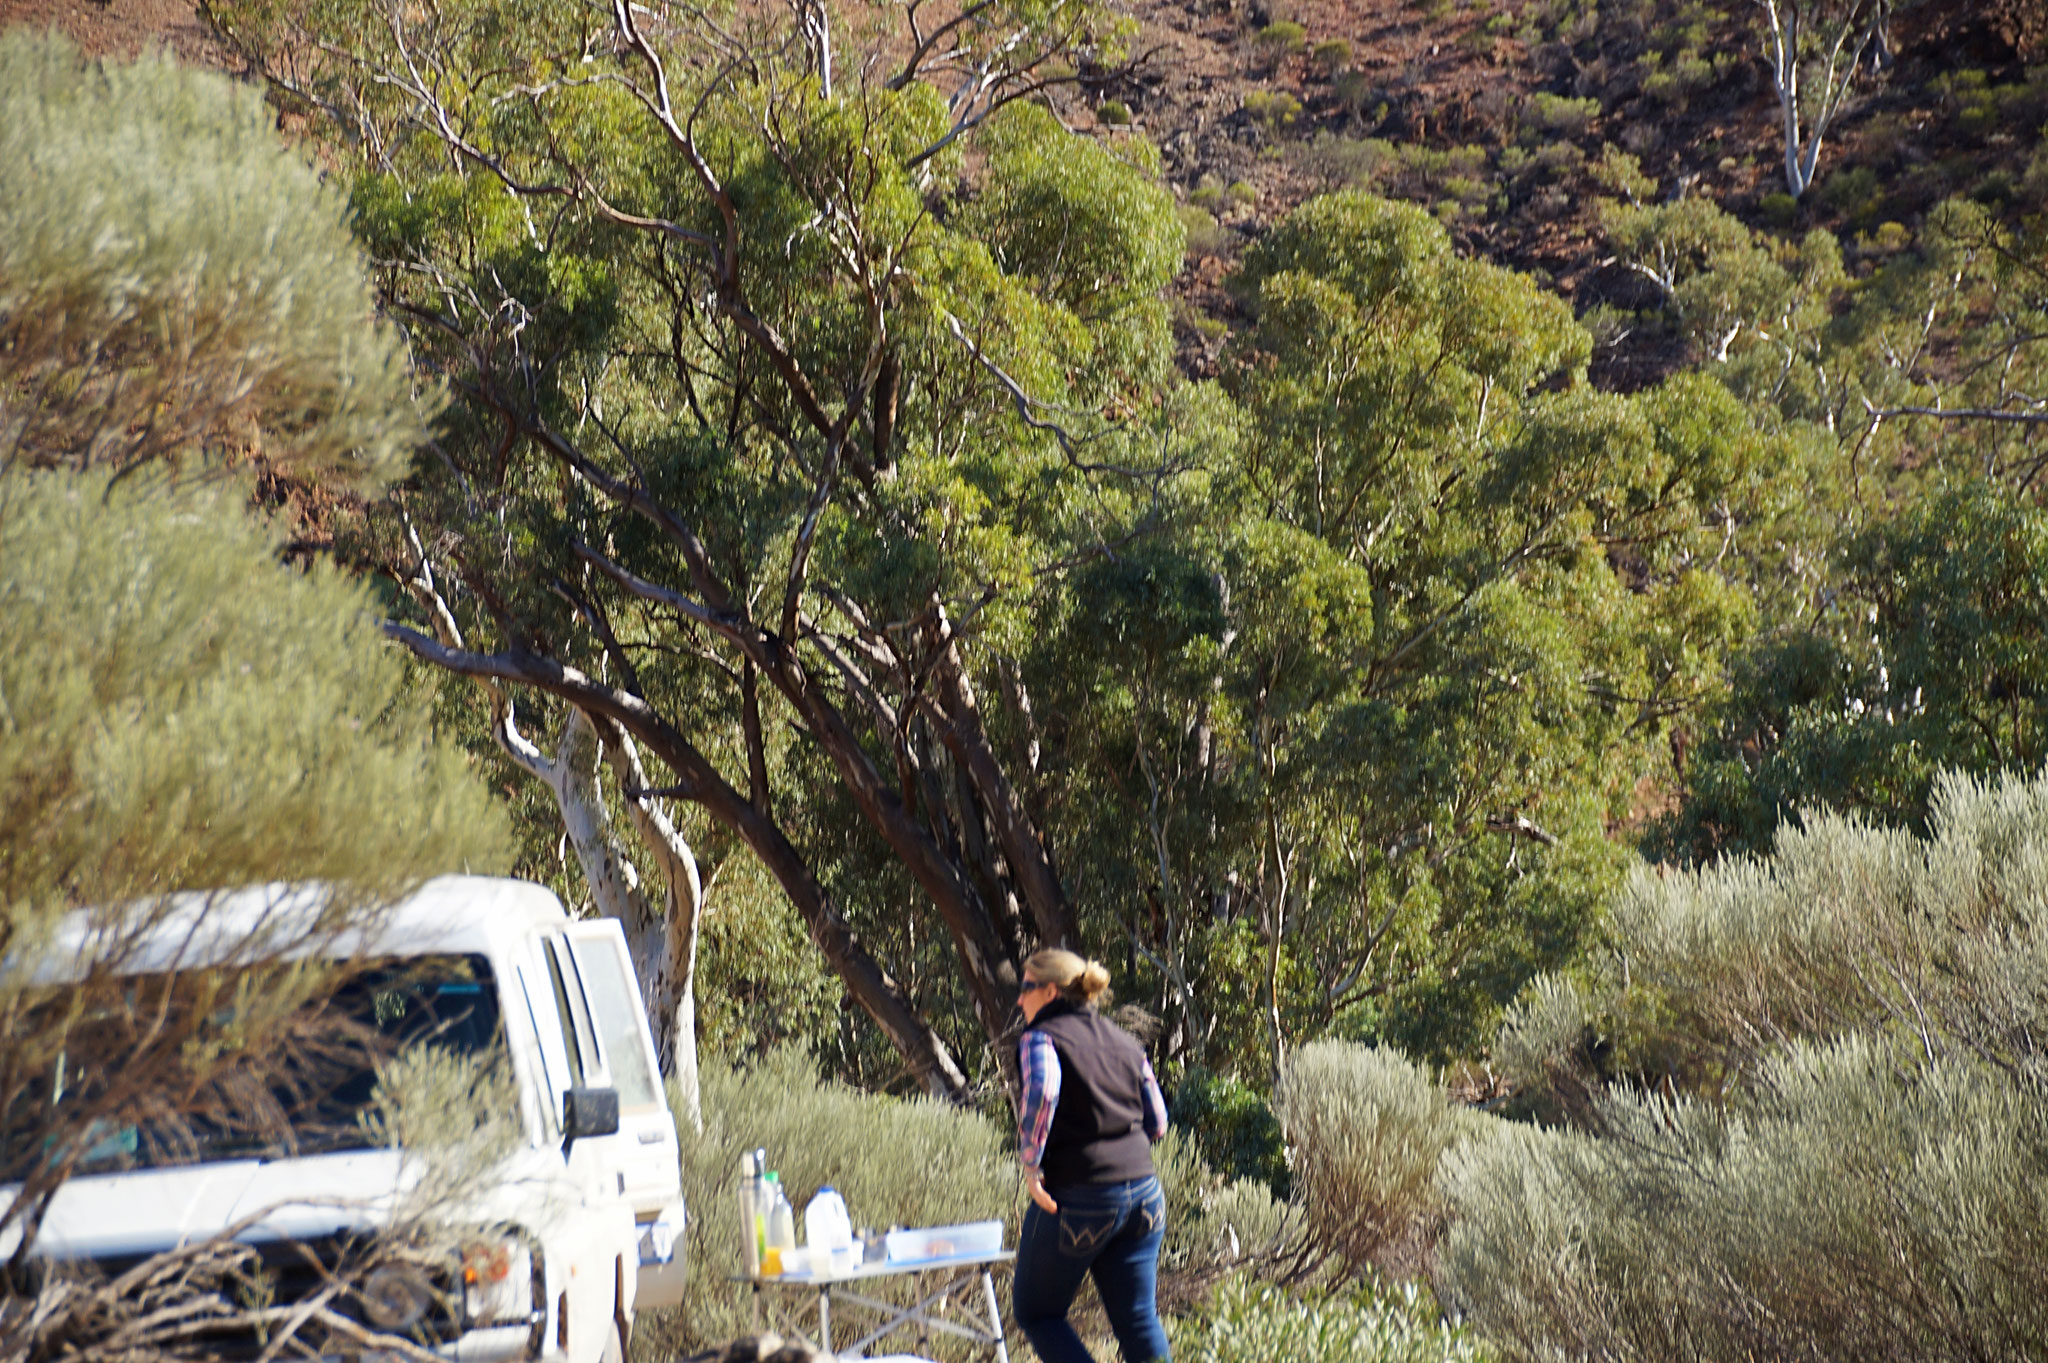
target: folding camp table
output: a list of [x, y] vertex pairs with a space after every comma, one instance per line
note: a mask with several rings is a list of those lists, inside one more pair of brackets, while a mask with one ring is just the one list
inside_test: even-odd
[[[843, 1274], [811, 1273], [739, 1278], [752, 1286], [754, 1323], [761, 1323], [764, 1288], [801, 1289], [817, 1294], [819, 1347], [838, 1358], [864, 1358], [869, 1347], [890, 1334], [915, 1326], [926, 1336], [931, 1330], [956, 1335], [993, 1348], [997, 1363], [1009, 1363], [998, 1301], [991, 1273], [994, 1265], [1014, 1260], [1014, 1251], [998, 1251], [909, 1261], [869, 1263]], [[949, 1297], [971, 1277], [978, 1277], [987, 1322], [969, 1313], [965, 1323], [931, 1316], [930, 1307]], [[883, 1322], [839, 1350], [833, 1344], [832, 1312], [834, 1303], [879, 1314]], [[874, 1279], [911, 1275], [919, 1278], [917, 1299], [911, 1305], [901, 1306], [861, 1294], [848, 1285]], [[924, 1278], [943, 1274], [943, 1280], [928, 1290]]]

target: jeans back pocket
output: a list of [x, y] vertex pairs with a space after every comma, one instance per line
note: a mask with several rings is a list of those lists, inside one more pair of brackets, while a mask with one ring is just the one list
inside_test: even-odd
[[1133, 1218], [1148, 1235], [1161, 1231], [1166, 1221], [1166, 1201], [1161, 1187], [1156, 1182], [1133, 1210]]
[[1117, 1229], [1121, 1218], [1115, 1210], [1074, 1210], [1064, 1207], [1058, 1213], [1060, 1252], [1073, 1257], [1086, 1257], [1094, 1255]]

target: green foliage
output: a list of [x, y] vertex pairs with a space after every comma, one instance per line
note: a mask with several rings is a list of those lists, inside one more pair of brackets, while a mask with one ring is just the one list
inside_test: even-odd
[[1199, 1312], [1169, 1322], [1175, 1357], [1194, 1363], [1271, 1363], [1274, 1359], [1314, 1363], [1465, 1363], [1490, 1357], [1483, 1347], [1460, 1328], [1443, 1322], [1425, 1297], [1412, 1285], [1379, 1294], [1365, 1289], [1304, 1295], [1240, 1276], [1225, 1282]]
[[[802, 50], [761, 40], [747, 69], [720, 76], [699, 60], [733, 35], [708, 13], [677, 14], [628, 65], [662, 61], [699, 163], [619, 83], [581, 79], [591, 34], [577, 10], [465, 0], [423, 16], [324, 2], [286, 7], [236, 0], [220, 7], [252, 61], [278, 72], [315, 46], [391, 76], [357, 82], [341, 61], [309, 73], [309, 114], [351, 110], [334, 148], [390, 305], [426, 362], [466, 385], [405, 507], [432, 555], [468, 557], [479, 535], [496, 546], [473, 594], [457, 572], [441, 573], [464, 636], [489, 649], [506, 623], [588, 677], [619, 678], [591, 621], [601, 614], [637, 673], [632, 686], [717, 773], [760, 790], [686, 810], [707, 867], [718, 868], [708, 960], [761, 1009], [706, 1007], [706, 1025], [738, 1053], [780, 1041], [838, 1049], [849, 1074], [889, 1073], [886, 1046], [808, 965], [789, 923], [756, 902], [786, 893], [817, 943], [843, 922], [858, 934], [837, 964], [865, 989], [896, 989], [905, 1014], [927, 1016], [976, 1078], [992, 1070], [990, 995], [931, 906], [935, 884], [962, 888], [986, 931], [980, 963], [1000, 978], [1023, 953], [1022, 926], [992, 920], [984, 887], [1000, 854], [941, 838], [949, 875], [913, 877], [904, 856], [939, 810], [912, 808], [887, 841], [872, 784], [847, 772], [878, 762], [891, 798], [955, 800], [986, 830], [931, 712], [910, 703], [911, 748], [880, 738], [871, 704], [926, 667], [874, 673], [875, 692], [836, 665], [838, 630], [890, 630], [920, 653], [943, 637], [987, 711], [999, 764], [1014, 750], [999, 675], [1062, 608], [1061, 576], [1154, 507], [1143, 471], [1165, 461], [1177, 476], [1207, 432], [1181, 426], [1166, 287], [1183, 263], [1184, 227], [1143, 138], [1078, 138], [1035, 102], [996, 96], [951, 109], [927, 77], [891, 81], [906, 53], [881, 40], [826, 93]], [[1097, 61], [1112, 18], [1066, 2], [1001, 6], [1006, 37], [994, 42], [989, 12], [954, 36], [1011, 77], [1038, 79], [1084, 31]], [[759, 621], [710, 638], [577, 558], [597, 545], [639, 578], [698, 592], [707, 574]], [[375, 507], [350, 542], [369, 561], [411, 565], [416, 551], [397, 518]], [[782, 631], [785, 604], [806, 622], [785, 670], [741, 659], [736, 640]], [[599, 478], [563, 475], [565, 457], [642, 487], [664, 520], [623, 516]], [[754, 960], [718, 920], [725, 892], [775, 949]], [[733, 858], [752, 855], [777, 883], [736, 890]], [[427, 91], [396, 75], [414, 62], [462, 75]], [[939, 602], [959, 631], [901, 632]], [[895, 757], [913, 759], [933, 779], [897, 787]], [[575, 182], [573, 200], [509, 189]], [[735, 830], [743, 808], [760, 808], [767, 823]], [[692, 570], [678, 541], [704, 552]]]
[[1849, 294], [1821, 358], [1849, 423], [1870, 442], [1860, 458], [1874, 462], [1901, 491], [1982, 476], [2020, 493], [2033, 475], [2037, 426], [2022, 422], [1904, 420], [1870, 428], [1863, 401], [1881, 409], [1908, 406], [2027, 411], [2048, 367], [2048, 340], [2031, 321], [2048, 300], [2048, 236], [2004, 224], [1983, 204], [1950, 199], [1929, 212], [1912, 250], [1899, 252]]
[[[1572, 386], [1590, 342], [1561, 305], [1518, 277], [1455, 257], [1443, 230], [1414, 208], [1350, 193], [1310, 202], [1255, 245], [1234, 284], [1256, 320], [1231, 353], [1230, 383], [1251, 418], [1246, 453], [1222, 473], [1217, 499], [1238, 514], [1131, 554], [1121, 569], [1149, 583], [1138, 617], [1154, 624], [1123, 674], [1082, 697], [1055, 680], [1044, 695], [1092, 738], [1081, 855], [1097, 868], [1143, 859], [1145, 880], [1107, 881], [1138, 902], [1159, 897], [1187, 968], [1197, 1030], [1238, 1067], [1271, 1050], [1269, 1002], [1277, 990], [1284, 1033], [1399, 1041], [1436, 1058], [1476, 1044], [1531, 976], [1564, 960], [1589, 930], [1620, 865], [1603, 826], [1650, 755], [1619, 695], [1688, 711], [1717, 684], [1722, 644], [1747, 633], [1752, 607], [1739, 581], [1698, 570], [1723, 540], [1707, 518], [1725, 500], [1768, 516], [1784, 496], [1785, 455], [1716, 384], [1693, 380], [1623, 401]], [[1076, 628], [1098, 638], [1113, 607], [1107, 568], [1078, 582]], [[1635, 567], [1625, 579], [1594, 544], [1626, 536]], [[1286, 902], [1279, 948], [1271, 940], [1284, 871]]]
[[1399, 163], [1398, 153], [1391, 143], [1378, 139], [1357, 139], [1321, 132], [1308, 142], [1296, 144], [1289, 155], [1294, 163], [1332, 188], [1372, 188]]
[[[741, 848], [719, 848], [723, 854], [715, 868], [706, 872], [712, 881], [711, 910], [702, 918], [698, 965], [700, 983], [697, 998], [699, 1044], [705, 1052], [749, 1061], [788, 1046], [822, 1059], [843, 1043], [842, 989], [784, 895], [754, 859]], [[712, 851], [709, 843], [700, 846], [700, 858]]]
[[1300, 118], [1302, 107], [1299, 100], [1288, 92], [1255, 89], [1243, 95], [1243, 109], [1254, 121], [1270, 132], [1293, 126]]
[[1600, 158], [1588, 169], [1591, 176], [1601, 187], [1621, 196], [1632, 205], [1639, 205], [1655, 196], [1656, 181], [1643, 173], [1635, 157], [1611, 144], [1603, 144]]
[[[1709, 59], [1695, 51], [1688, 50], [1677, 53], [1668, 66], [1647, 71], [1641, 82], [1642, 94], [1651, 101], [1680, 112], [1685, 108], [1693, 95], [1714, 85], [1730, 64], [1725, 58]], [[1655, 65], [1653, 61], [1646, 59], [1645, 66]]]
[[1282, 1131], [1269, 1102], [1240, 1079], [1193, 1066], [1174, 1087], [1170, 1104], [1172, 1125], [1186, 1131], [1208, 1165], [1230, 1179], [1252, 1179], [1269, 1186], [1279, 1198], [1287, 1197], [1290, 1180]]
[[1009, 275], [1025, 278], [1087, 325], [1164, 325], [1158, 295], [1180, 267], [1183, 243], [1171, 197], [1148, 168], [1134, 166], [1097, 142], [1069, 137], [1047, 110], [1022, 102], [1008, 107], [989, 129], [987, 187], [961, 222], [964, 229], [977, 234]]
[[1334, 74], [1348, 66], [1352, 56], [1351, 44], [1343, 39], [1330, 39], [1316, 43], [1310, 50], [1310, 58], [1327, 73]]
[[1130, 108], [1119, 100], [1104, 100], [1097, 108], [1096, 113], [1098, 120], [1106, 125], [1117, 126], [1128, 125], [1132, 120]]
[[1491, 1051], [1491, 1063], [1502, 1078], [1525, 1092], [1538, 1091], [1556, 1082], [1559, 1070], [1575, 1063], [1589, 1026], [1587, 1002], [1573, 981], [1551, 974], [1536, 979], [1527, 991], [1505, 1015]]
[[1531, 95], [1522, 112], [1522, 127], [1525, 138], [1575, 138], [1585, 134], [1592, 119], [1600, 114], [1600, 104], [1596, 98], [1571, 98], [1538, 91]]
[[1368, 125], [1376, 125], [1385, 120], [1389, 107], [1384, 89], [1366, 73], [1348, 67], [1333, 74], [1332, 89], [1342, 107], [1354, 118]]
[[1162, 1275], [1186, 1282], [1204, 1282], [1220, 1270], [1234, 1268], [1267, 1271], [1290, 1264], [1302, 1253], [1303, 1224], [1297, 1208], [1277, 1199], [1265, 1181], [1225, 1178], [1208, 1166], [1189, 1129], [1176, 1123], [1152, 1152], [1167, 1204], [1167, 1226], [1160, 1259]]
[[488, 1180], [500, 1176], [499, 1161], [525, 1143], [518, 1089], [503, 1048], [475, 1057], [426, 1042], [402, 1052], [379, 1071], [368, 1109], [358, 1118], [375, 1144], [407, 1151], [418, 1179], [406, 1189], [401, 1215], [420, 1219], [453, 1205], [458, 1198], [472, 1199], [489, 1191]]
[[1982, 779], [1949, 772], [1935, 784], [1926, 838], [1836, 815], [1814, 815], [1804, 828], [1783, 827], [1768, 861], [1737, 856], [1715, 870], [1674, 876], [1668, 885], [1641, 875], [1616, 907], [1616, 929], [1642, 997], [1620, 1015], [1638, 1045], [1677, 1048], [1686, 1069], [1699, 1070], [1712, 1061], [1765, 1057], [1778, 1037], [1821, 1039], [1907, 1027], [1906, 1038], [1940, 1054], [1963, 1049], [2028, 1081], [2041, 1064], [2030, 1030], [2047, 997], [2028, 982], [2043, 940], [2036, 906], [2023, 895], [2039, 872], [2044, 785], [2009, 775]]
[[169, 455], [257, 451], [276, 463], [370, 483], [396, 475], [424, 430], [402, 344], [394, 331], [373, 323], [374, 310], [340, 197], [322, 186], [319, 170], [282, 148], [259, 91], [158, 56], [125, 66], [88, 64], [67, 41], [17, 28], [0, 35], [0, 292], [0, 462], [128, 466]]
[[2048, 929], [2040, 886], [2048, 857], [2048, 783], [1943, 779], [1925, 840], [1832, 817], [1782, 832], [1769, 860], [1732, 859], [1709, 873], [1639, 877], [1617, 908], [1606, 1017], [1626, 1062], [1661, 1075], [1666, 1097], [1615, 1089], [1599, 1099], [1587, 1132], [1509, 1128], [1447, 1156], [1442, 1184], [1456, 1211], [1440, 1267], [1447, 1298], [1515, 1357], [1549, 1357], [1568, 1349], [1616, 1359], [1802, 1357], [2035, 1358], [2048, 1340], [2036, 1287], [2048, 1262], [2044, 1057], [2037, 1040], [2048, 1000]]
[[1716, 711], [1709, 741], [1701, 745], [1686, 801], [1664, 825], [1654, 846], [1701, 858], [1725, 850], [1765, 851], [1778, 824], [1805, 807], [1854, 811], [1885, 824], [1921, 826], [1938, 770], [2033, 773], [2048, 759], [2048, 676], [2043, 676], [2041, 642], [2048, 629], [2038, 585], [2048, 568], [2048, 515], [1979, 482], [1932, 496], [1844, 542], [1836, 607], [1810, 626], [1771, 633], [1738, 658], [1729, 695]]
[[[366, 921], [382, 905], [436, 871], [492, 871], [504, 860], [505, 820], [458, 754], [436, 747], [417, 684], [375, 631], [368, 594], [330, 571], [294, 572], [276, 562], [276, 538], [248, 517], [231, 486], [168, 491], [143, 474], [111, 487], [108, 474], [13, 470], [0, 474], [0, 948], [12, 962], [34, 961], [64, 910], [93, 910], [97, 936], [67, 967], [79, 975], [58, 1013], [39, 1003], [30, 971], [0, 969], [0, 1049], [11, 1058], [0, 1085], [10, 1161], [23, 1150], [74, 1149], [68, 1129], [99, 1114], [148, 1113], [173, 1125], [220, 1097], [216, 1085], [270, 1063], [277, 1029], [320, 984], [321, 970], [275, 960], [287, 922], [299, 949]], [[210, 901], [172, 901], [173, 892], [326, 881], [333, 893], [312, 922], [260, 915], [232, 945], [248, 970], [160, 975], [145, 993], [118, 973], [137, 939], [173, 911], [207, 919]], [[106, 1095], [55, 1109], [37, 1098], [37, 1082], [64, 1056], [83, 1073], [105, 1074]], [[61, 1161], [14, 1175], [60, 1182], [71, 1170]], [[131, 1026], [156, 1008], [156, 994], [167, 1002], [156, 1026]], [[205, 1028], [214, 1015], [235, 1019], [229, 1031]]]
[[1282, 20], [1268, 24], [1257, 33], [1255, 40], [1260, 49], [1273, 59], [1300, 52], [1305, 47], [1306, 35], [1303, 25], [1290, 21]]
[[1881, 200], [1880, 179], [1875, 168], [1866, 165], [1837, 171], [1822, 182], [1815, 195], [1818, 201], [1856, 225], [1867, 219], [1877, 211]]
[[[1787, 371], [1821, 355], [1836, 293], [1847, 282], [1839, 246], [1832, 234], [1816, 229], [1795, 246], [1753, 232], [1729, 213], [1705, 199], [1687, 198], [1660, 204], [1609, 204], [1602, 221], [1621, 258], [1659, 287], [1678, 326], [1698, 358], [1722, 367], [1723, 380], [1745, 397], [1773, 397], [1796, 410], [1804, 391], [1787, 383]], [[1626, 181], [1627, 166], [1615, 166], [1612, 173]]]
[[[1179, 215], [1185, 235], [1185, 249], [1190, 259], [1220, 254], [1230, 245], [1231, 236], [1204, 207], [1191, 204], [1179, 209]], [[1212, 202], [1220, 202], [1222, 196], [1219, 190], [1212, 198]]]
[[[25, 1188], [0, 1214], [0, 1229], [34, 1235], [41, 1207], [109, 1123], [148, 1121], [172, 1140], [191, 1123], [277, 1121], [276, 1109], [246, 1104], [318, 1029], [293, 1017], [333, 971], [278, 952], [313, 951], [436, 871], [494, 869], [506, 855], [505, 821], [456, 754], [435, 747], [426, 699], [374, 627], [372, 596], [329, 570], [292, 571], [278, 561], [280, 537], [247, 513], [247, 488], [226, 481], [171, 483], [160, 464], [257, 450], [279, 464], [370, 479], [386, 476], [420, 428], [398, 344], [374, 326], [354, 247], [311, 168], [281, 153], [260, 101], [223, 80], [151, 59], [132, 67], [87, 67], [66, 43], [10, 32], [0, 41], [0, 466], [0, 962], [0, 1111], [10, 1172]], [[136, 943], [175, 913], [186, 931], [217, 932], [236, 968], [121, 974]], [[312, 913], [260, 912], [228, 929], [208, 921], [219, 890], [323, 881], [328, 891]], [[92, 936], [62, 963], [68, 983], [53, 994], [29, 971], [65, 910], [85, 911]], [[45, 1085], [60, 1064], [71, 1067], [75, 1100], [52, 1105]], [[95, 1327], [57, 1312], [51, 1339], [89, 1340]]]

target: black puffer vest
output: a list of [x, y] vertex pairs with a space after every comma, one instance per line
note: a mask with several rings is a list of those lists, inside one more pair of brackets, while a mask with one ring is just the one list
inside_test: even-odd
[[1149, 1176], [1155, 1172], [1143, 1123], [1143, 1051], [1132, 1037], [1093, 1010], [1058, 998], [1041, 1010], [1030, 1027], [1051, 1039], [1061, 1066], [1061, 1087], [1040, 1167], [1047, 1187], [1120, 1182]]

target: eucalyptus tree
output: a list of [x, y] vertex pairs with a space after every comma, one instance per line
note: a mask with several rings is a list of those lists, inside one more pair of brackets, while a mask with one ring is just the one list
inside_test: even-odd
[[1251, 250], [1235, 283], [1253, 319], [1235, 346], [1228, 383], [1244, 410], [1240, 445], [1210, 465], [1216, 514], [1081, 574], [1071, 630], [1111, 637], [1129, 660], [1112, 674], [1076, 670], [1052, 699], [1090, 744], [1069, 797], [1096, 875], [1121, 873], [1126, 922], [1169, 979], [1182, 1042], [1213, 1063], [1265, 1052], [1277, 1069], [1292, 1038], [1333, 1030], [1457, 1053], [1543, 963], [1566, 960], [1594, 928], [1621, 861], [1610, 835], [1671, 772], [1664, 745], [1720, 687], [1722, 653], [1755, 623], [1754, 579], [1772, 570], [1774, 521], [1796, 503], [1803, 448], [1763, 427], [1717, 382], [1690, 376], [1632, 398], [1595, 392], [1583, 380], [1591, 342], [1563, 302], [1520, 275], [1455, 255], [1443, 227], [1417, 209], [1350, 192], [1305, 204]]
[[1686, 796], [1658, 829], [1657, 851], [1702, 863], [1724, 853], [1766, 853], [1785, 821], [1829, 809], [1890, 826], [1925, 827], [1941, 773], [2024, 776], [2048, 762], [2048, 679], [2042, 664], [2048, 610], [2040, 585], [2048, 569], [2048, 513], [1983, 479], [1933, 494], [1843, 540], [1828, 609], [1761, 635], [1732, 659], [1730, 694], [1709, 710]]
[[[1181, 229], [1144, 148], [1075, 137], [1024, 97], [1113, 55], [1114, 22], [1075, 0], [892, 10], [901, 32], [834, 34], [831, 14], [668, 4], [534, 6], [468, 0], [439, 6], [215, 4], [213, 16], [296, 108], [324, 116], [354, 179], [359, 229], [421, 363], [447, 381], [458, 402], [429, 459], [395, 502], [374, 549], [421, 609], [390, 632], [434, 664], [490, 682], [500, 743], [539, 751], [518, 732], [515, 697], [545, 693], [582, 715], [618, 768], [617, 795], [641, 810], [672, 800], [704, 835], [742, 846], [773, 875], [842, 981], [929, 1092], [962, 1095], [969, 1078], [928, 1008], [958, 1006], [990, 1041], [1012, 1026], [1017, 963], [1032, 944], [1080, 941], [1047, 824], [1034, 811], [1031, 768], [1003, 738], [1030, 701], [1005, 663], [1030, 641], [1040, 584], [1105, 551], [1169, 502], [1190, 453], [1176, 418], [1162, 287], [1179, 264]], [[881, 948], [913, 942], [931, 910], [957, 968], [917, 997]]]
[[1751, 0], [1762, 13], [1766, 56], [1778, 101], [1786, 187], [1793, 199], [1802, 196], [1813, 180], [1824, 140], [1844, 112], [1853, 89], [1868, 56], [1873, 73], [1889, 64], [1889, 26], [1896, 0]]

